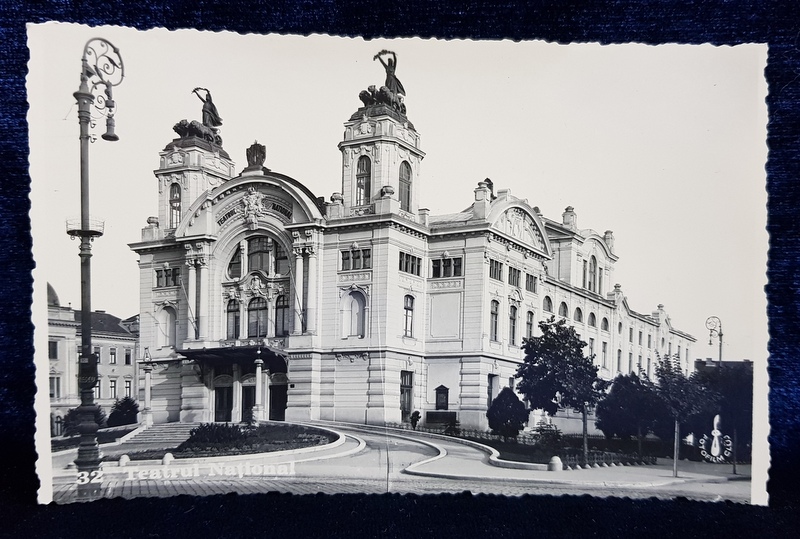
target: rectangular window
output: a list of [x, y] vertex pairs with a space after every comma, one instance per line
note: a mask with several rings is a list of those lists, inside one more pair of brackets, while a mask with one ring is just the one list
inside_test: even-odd
[[49, 378], [50, 392], [49, 394], [51, 399], [61, 399], [61, 390], [60, 377], [55, 376]]
[[498, 375], [490, 374], [489, 373], [487, 381], [487, 408], [490, 407], [493, 400], [495, 396], [495, 386]]
[[342, 270], [345, 271], [350, 270], [371, 269], [371, 249], [354, 249], [341, 252], [342, 260]]
[[461, 256], [456, 258], [438, 258], [432, 260], [432, 265], [431, 278], [437, 278], [458, 277], [462, 276], [462, 260]]
[[640, 330], [638, 333], [638, 345], [641, 346], [643, 342], [643, 332]]
[[603, 368], [607, 368], [607, 342], [602, 342], [601, 346], [602, 358], [602, 366]]
[[56, 341], [49, 341], [48, 346], [48, 353], [49, 359], [58, 359], [58, 342]]
[[623, 372], [622, 371], [622, 351], [618, 349], [617, 355], [616, 370], [619, 373]]
[[589, 354], [590, 356], [594, 355], [594, 342], [595, 342], [594, 338], [589, 338]]
[[180, 276], [180, 268], [165, 268], [156, 270], [156, 287], [159, 288], [175, 286], [179, 286]]
[[628, 365], [628, 371], [629, 373], [633, 372], [633, 353], [631, 352], [629, 352]]
[[490, 271], [489, 276], [493, 279], [502, 281], [502, 270], [503, 264], [498, 261], [490, 259]]
[[513, 390], [515, 386], [515, 379], [513, 376], [508, 378], [508, 387]]
[[582, 286], [585, 290], [587, 287], [588, 265], [588, 261], [584, 260], [583, 263], [582, 285]]
[[179, 286], [180, 282], [180, 268], [173, 268], [171, 271], [171, 286]]
[[508, 272], [508, 283], [513, 286], [519, 287], [521, 271], [515, 268], [509, 267]]
[[94, 387], [93, 389], [94, 395], [94, 399], [97, 400], [101, 399], [101, 380], [98, 379], [97, 383]]
[[526, 338], [530, 340], [533, 336], [534, 326], [534, 314], [532, 311], [528, 311], [526, 321]]
[[97, 346], [96, 345], [93, 349], [93, 353], [96, 355], [97, 359], [97, 363], [100, 364], [101, 362], [101, 347]]
[[629, 327], [629, 342], [632, 343], [633, 343], [634, 335], [634, 331], [632, 327]]
[[341, 255], [342, 257], [342, 269], [343, 271], [350, 270], [351, 268], [350, 255], [350, 251], [342, 251]]
[[117, 396], [117, 381], [115, 380], [110, 380], [109, 383], [109, 398], [114, 399], [116, 400]]
[[132, 397], [132, 381], [130, 380], [125, 380], [125, 390], [124, 388], [125, 393], [125, 397]]
[[494, 341], [498, 341], [499, 321], [499, 303], [493, 300], [491, 303], [490, 318], [490, 340]]
[[113, 365], [117, 363], [117, 348], [113, 347], [109, 349], [109, 364]]
[[400, 252], [399, 257], [399, 271], [419, 276], [420, 274], [421, 262], [421, 258], [412, 255], [404, 252]]
[[648, 349], [652, 348], [652, 335], [650, 334], [648, 334], [647, 341], [647, 345]]
[[530, 292], [535, 293], [537, 292], [536, 278], [535, 276], [530, 274], [526, 274], [526, 290]]
[[640, 371], [642, 367], [642, 354], [638, 355], [637, 371]]
[[516, 345], [516, 333], [517, 313], [517, 309], [514, 305], [509, 308], [509, 345]]
[[604, 293], [603, 292], [603, 268], [598, 267], [598, 285], [597, 292], [600, 294]]
[[124, 362], [125, 360], [125, 365], [131, 365], [132, 363], [132, 350], [130, 349], [125, 349], [125, 357]]
[[165, 274], [164, 270], [156, 270], [156, 288], [160, 288], [164, 287], [165, 278]]

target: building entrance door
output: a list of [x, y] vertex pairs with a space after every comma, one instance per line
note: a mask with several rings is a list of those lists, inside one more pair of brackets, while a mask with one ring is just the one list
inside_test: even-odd
[[232, 408], [233, 400], [232, 398], [233, 388], [229, 386], [227, 387], [219, 387], [215, 388], [215, 422], [230, 422], [232, 418]]
[[287, 394], [288, 384], [281, 384], [279, 385], [270, 385], [269, 398], [270, 398], [269, 419], [276, 421], [285, 421], [285, 412], [287, 405]]
[[242, 385], [242, 420], [245, 422], [250, 422], [253, 417], [253, 407], [255, 406], [256, 400], [255, 386], [247, 385]]

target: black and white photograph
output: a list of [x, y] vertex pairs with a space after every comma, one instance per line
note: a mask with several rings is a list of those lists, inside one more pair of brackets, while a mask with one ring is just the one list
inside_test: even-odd
[[39, 503], [65, 504], [103, 499], [239, 493], [448, 493], [618, 496], [766, 505], [768, 468], [767, 341], [766, 44], [714, 46], [357, 38], [320, 35], [264, 35], [49, 23], [28, 25], [29, 71], [27, 78], [32, 222]]

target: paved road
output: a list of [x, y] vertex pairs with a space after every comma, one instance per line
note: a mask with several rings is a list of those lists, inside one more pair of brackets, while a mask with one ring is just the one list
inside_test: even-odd
[[[205, 495], [235, 492], [246, 494], [276, 491], [298, 494], [333, 493], [458, 493], [466, 491], [513, 496], [527, 494], [621, 496], [636, 498], [672, 498], [678, 496], [710, 501], [723, 499], [744, 502], [749, 500], [750, 481], [728, 481], [694, 473], [682, 473], [684, 479], [677, 483], [671, 479], [671, 466], [623, 467], [561, 472], [539, 472], [492, 467], [484, 451], [443, 438], [424, 437], [413, 433], [352, 426], [328, 425], [346, 435], [345, 443], [338, 447], [312, 454], [257, 457], [235, 461], [220, 459], [216, 465], [200, 464], [196, 466], [181, 465], [185, 476], [174, 468], [174, 477], [163, 478], [162, 467], [131, 464], [130, 469], [109, 469], [102, 481], [102, 497], [162, 497], [178, 495]], [[54, 501], [61, 503], [74, 501], [75, 473], [62, 471], [54, 482]]]

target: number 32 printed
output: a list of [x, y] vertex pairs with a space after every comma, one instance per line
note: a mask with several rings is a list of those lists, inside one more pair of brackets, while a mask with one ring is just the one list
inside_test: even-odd
[[79, 472], [77, 479], [77, 484], [101, 483], [104, 472], [99, 470], [95, 470], [90, 472]]

